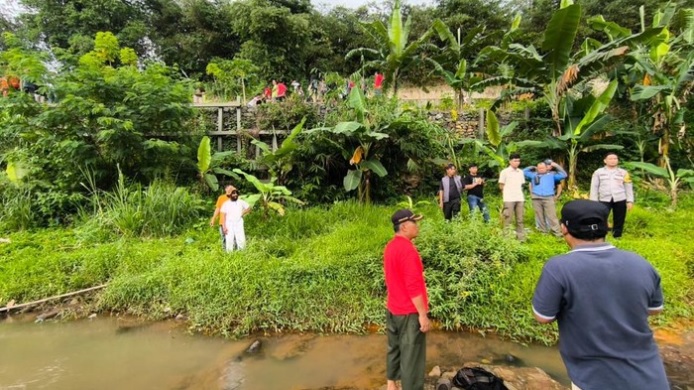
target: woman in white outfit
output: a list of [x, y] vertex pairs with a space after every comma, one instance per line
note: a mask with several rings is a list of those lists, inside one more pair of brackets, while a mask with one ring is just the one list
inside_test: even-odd
[[229, 196], [229, 200], [223, 204], [220, 211], [223, 230], [226, 236], [226, 251], [233, 251], [235, 245], [238, 250], [245, 248], [245, 237], [243, 217], [251, 211], [249, 204], [243, 200], [240, 200], [238, 191], [234, 189]]

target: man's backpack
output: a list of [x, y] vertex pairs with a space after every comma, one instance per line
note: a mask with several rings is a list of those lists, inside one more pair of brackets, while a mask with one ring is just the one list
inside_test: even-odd
[[462, 367], [452, 379], [452, 384], [457, 387], [466, 390], [509, 390], [503, 383], [503, 380], [486, 370], [480, 367], [475, 367], [471, 368], [467, 367]]

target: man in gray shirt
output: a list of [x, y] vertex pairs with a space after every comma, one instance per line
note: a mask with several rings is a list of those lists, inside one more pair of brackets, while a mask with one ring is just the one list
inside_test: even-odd
[[541, 323], [558, 321], [561, 355], [573, 384], [573, 389], [588, 390], [618, 389], [641, 390], [668, 390], [669, 386], [661, 358], [648, 323], [648, 316], [662, 312], [663, 298], [659, 274], [644, 258], [634, 253], [620, 250], [605, 242], [609, 209], [601, 203], [587, 200], [576, 200], [566, 204], [561, 211], [561, 229], [565, 240], [572, 250], [567, 254], [554, 257], [545, 264], [532, 301], [534, 316]]
[[590, 200], [601, 202], [611, 210], [613, 214], [613, 226], [612, 233], [614, 238], [619, 238], [622, 234], [627, 211], [632, 209], [634, 201], [633, 184], [629, 173], [625, 170], [618, 167], [619, 161], [617, 154], [613, 152], [606, 153], [604, 161], [605, 166], [596, 170], [592, 176], [590, 194]]

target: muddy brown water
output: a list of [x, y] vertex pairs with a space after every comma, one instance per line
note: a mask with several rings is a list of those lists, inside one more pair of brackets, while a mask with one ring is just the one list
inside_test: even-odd
[[[158, 389], [187, 390], [210, 389], [239, 390], [281, 390], [339, 388], [362, 389], [379, 389], [385, 382], [385, 336], [377, 334], [367, 335], [305, 335], [293, 334], [257, 337], [236, 341], [187, 334], [179, 322], [162, 322], [144, 324], [131, 319], [105, 318], [67, 322], [33, 323], [31, 318], [0, 321], [0, 390], [37, 389]], [[525, 346], [491, 337], [484, 338], [476, 334], [433, 332], [428, 336], [427, 370], [436, 365], [454, 367], [468, 361], [495, 360], [510, 354], [517, 358], [516, 365], [540, 367], [565, 386], [569, 382], [557, 349], [540, 346]], [[243, 352], [255, 338], [262, 340], [262, 347], [258, 355], [248, 355]]]
[[[187, 334], [180, 324], [165, 322], [146, 324], [115, 318], [100, 318], [93, 320], [33, 323], [31, 319], [0, 321], [0, 390], [31, 389], [161, 389], [192, 390], [205, 389], [272, 390], [336, 388], [377, 389], [385, 382], [385, 336], [377, 334], [367, 335], [301, 335], [295, 334], [258, 337], [263, 343], [258, 355], [244, 355], [244, 351], [255, 338], [236, 341]], [[471, 334], [435, 332], [428, 336], [428, 370], [436, 364], [451, 366], [468, 361], [491, 359], [508, 354], [515, 356], [525, 365], [541, 367], [560, 382], [569, 383], [556, 347], [526, 346]]]

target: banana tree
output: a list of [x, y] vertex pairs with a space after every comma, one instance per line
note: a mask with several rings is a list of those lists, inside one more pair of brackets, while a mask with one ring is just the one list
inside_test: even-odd
[[656, 178], [666, 180], [668, 184], [668, 190], [671, 201], [671, 206], [673, 209], [677, 207], [678, 197], [679, 190], [683, 183], [694, 185], [694, 170], [690, 169], [679, 169], [675, 172], [671, 165], [668, 157], [664, 157], [665, 167], [660, 167], [650, 163], [640, 162], [630, 162], [626, 164], [628, 167], [641, 169], [641, 171], [656, 177]]
[[482, 26], [469, 30], [463, 39], [456, 39], [446, 24], [440, 20], [436, 20], [433, 25], [434, 30], [437, 32], [439, 37], [446, 45], [443, 55], [439, 58], [431, 58], [427, 60], [433, 64], [435, 70], [455, 92], [457, 96], [458, 110], [462, 109], [465, 99], [465, 90], [471, 90], [469, 86], [482, 80], [481, 74], [478, 70], [469, 66], [467, 58], [470, 58], [476, 55], [483, 44], [491, 38], [491, 35], [485, 35], [485, 27]]
[[203, 182], [213, 191], [217, 191], [219, 188], [219, 183], [216, 175], [225, 175], [240, 180], [239, 176], [233, 172], [220, 167], [220, 165], [224, 159], [235, 153], [232, 151], [211, 153], [211, 146], [209, 137], [205, 136], [201, 140], [198, 148], [197, 159], [198, 176], [201, 182]]
[[496, 169], [499, 173], [507, 166], [510, 155], [518, 151], [519, 148], [526, 147], [537, 147], [544, 146], [544, 143], [540, 141], [529, 140], [517, 142], [506, 140], [513, 132], [519, 123], [515, 121], [501, 128], [497, 115], [492, 111], [488, 111], [486, 117], [486, 131], [487, 141], [475, 140], [464, 140], [463, 143], [474, 143], [478, 149], [488, 155], [490, 159], [488, 166]]
[[435, 31], [430, 27], [421, 37], [413, 41], [409, 40], [411, 21], [410, 17], [403, 23], [400, 0], [395, 0], [392, 12], [387, 25], [379, 20], [363, 25], [364, 30], [373, 40], [376, 44], [375, 48], [360, 47], [347, 53], [345, 57], [348, 60], [355, 56], [366, 58], [375, 58], [366, 62], [363, 67], [380, 70], [384, 76], [384, 88], [392, 88], [393, 94], [397, 94], [400, 78], [405, 70], [419, 65], [425, 60], [421, 54], [422, 50], [428, 47], [435, 47], [429, 42]]
[[379, 159], [378, 154], [374, 152], [379, 142], [390, 137], [380, 129], [374, 129], [367, 118], [367, 112], [365, 98], [360, 88], [352, 88], [347, 103], [355, 115], [355, 121], [340, 122], [334, 127], [308, 130], [307, 133], [322, 131], [327, 131], [334, 134], [344, 136], [348, 140], [356, 141], [359, 145], [353, 151], [343, 144], [338, 144], [346, 158], [350, 156], [349, 163], [355, 169], [349, 169], [343, 180], [344, 189], [348, 192], [357, 190], [359, 202], [371, 203], [371, 178], [373, 172], [380, 177], [386, 176], [388, 172]]
[[[658, 11], [653, 21], [653, 26], [662, 28], [662, 32], [658, 37], [637, 48], [630, 56], [633, 61], [628, 68], [627, 81], [631, 81], [630, 100], [645, 103], [647, 114], [643, 120], [648, 121], [654, 134], [659, 135], [658, 151], [660, 156], [659, 161], [660, 168], [666, 168], [667, 161], [674, 134], [679, 134], [682, 138], [686, 130], [686, 123], [683, 119], [687, 111], [687, 103], [694, 87], [694, 9], [675, 9], [675, 5], [669, 5], [662, 11]], [[645, 14], [642, 6], [641, 13]]]
[[271, 176], [277, 177], [280, 184], [284, 184], [288, 175], [292, 170], [294, 166], [294, 153], [298, 147], [296, 140], [297, 136], [303, 131], [303, 127], [306, 121], [305, 116], [300, 123], [289, 133], [287, 137], [277, 149], [273, 150], [271, 146], [257, 138], [250, 142], [261, 150], [260, 158], [255, 162], [259, 165], [266, 167], [270, 172]]
[[291, 202], [300, 205], [304, 205], [304, 202], [292, 196], [292, 192], [285, 187], [275, 184], [278, 178], [272, 177], [268, 182], [263, 182], [255, 176], [245, 172], [237, 168], [232, 171], [235, 173], [241, 175], [250, 183], [254, 186], [258, 193], [254, 194], [244, 195], [241, 198], [245, 200], [252, 207], [257, 204], [261, 207], [263, 219], [267, 219], [272, 211], [281, 216], [285, 215], [286, 211], [282, 202]]
[[630, 34], [603, 44], [595, 40], [588, 41], [575, 54], [571, 53], [574, 46], [581, 16], [581, 8], [579, 4], [573, 4], [573, 0], [562, 0], [560, 9], [554, 13], [545, 31], [540, 51], [532, 45], [524, 46], [517, 43], [506, 43], [507, 47], [490, 46], [482, 50], [479, 61], [510, 67], [513, 70], [509, 74], [491, 77], [472, 85], [472, 89], [481, 90], [490, 86], [506, 86], [494, 107], [508, 99], [523, 94], [530, 93], [545, 100], [550, 108], [554, 125], [552, 136], [558, 137], [564, 134], [564, 124], [560, 110], [568, 91], [573, 87], [590, 80], [622, 62], [629, 51], [630, 45], [639, 42], [646, 42], [659, 34], [663, 28], [649, 28], [637, 34]]
[[598, 96], [588, 93], [579, 100], [569, 96], [563, 102], [561, 109], [562, 120], [564, 124], [564, 134], [558, 137], [548, 139], [543, 143], [547, 148], [564, 150], [568, 158], [568, 187], [571, 192], [577, 192], [576, 175], [578, 158], [580, 154], [599, 150], [621, 150], [624, 146], [611, 144], [590, 144], [591, 140], [599, 133], [603, 131], [611, 118], [605, 112], [617, 90], [618, 82], [614, 79]]

